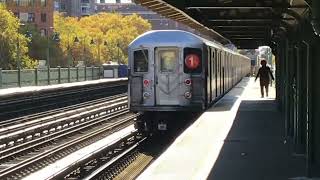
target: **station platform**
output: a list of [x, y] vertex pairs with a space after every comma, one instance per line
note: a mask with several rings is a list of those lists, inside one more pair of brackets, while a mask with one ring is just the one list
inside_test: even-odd
[[141, 180], [162, 180], [166, 179], [183, 180], [199, 180], [203, 179], [224, 180], [273, 180], [298, 179], [305, 174], [303, 167], [304, 161], [303, 157], [292, 156], [293, 149], [291, 143], [285, 139], [284, 129], [284, 119], [282, 113], [278, 111], [275, 99], [275, 89], [271, 86], [269, 98], [260, 98], [260, 91], [259, 82], [254, 82], [254, 78], [244, 78], [241, 82], [212, 107], [205, 112], [168, 147], [168, 149], [155, 161], [136, 179]]
[[110, 79], [106, 79], [92, 80], [78, 82], [68, 83], [59, 84], [42, 86], [31, 86], [23, 87], [19, 88], [19, 87], [3, 89], [0, 89], [0, 97], [9, 96], [14, 96], [26, 93], [30, 93], [44, 91], [53, 91], [61, 89], [71, 88], [75, 88], [83, 86], [87, 86], [103, 83], [110, 82], [123, 81], [127, 81], [127, 78], [114, 78]]

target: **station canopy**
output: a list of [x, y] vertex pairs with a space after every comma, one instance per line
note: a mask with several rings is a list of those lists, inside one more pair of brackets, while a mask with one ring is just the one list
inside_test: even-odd
[[264, 45], [270, 45], [275, 34], [279, 32], [286, 32], [295, 27], [303, 16], [308, 16], [310, 13], [310, 7], [309, 5], [311, 2], [303, 0], [135, 0], [135, 2], [152, 10], [168, 18], [175, 20], [191, 27], [203, 34], [211, 37], [215, 40], [225, 45], [232, 43], [242, 49], [252, 49]]

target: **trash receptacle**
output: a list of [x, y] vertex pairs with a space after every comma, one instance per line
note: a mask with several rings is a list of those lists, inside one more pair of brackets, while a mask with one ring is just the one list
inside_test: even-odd
[[118, 77], [127, 77], [128, 75], [128, 66], [124, 64], [120, 64], [122, 65], [119, 65], [118, 72]]

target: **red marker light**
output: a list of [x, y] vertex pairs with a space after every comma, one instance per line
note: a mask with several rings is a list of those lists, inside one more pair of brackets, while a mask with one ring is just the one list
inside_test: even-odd
[[193, 54], [189, 54], [185, 59], [185, 64], [187, 67], [188, 68], [192, 70], [197, 69], [200, 64], [200, 60], [198, 56], [199, 55]]
[[190, 86], [192, 81], [190, 80], [192, 79], [186, 79], [184, 82], [186, 83], [184, 84]]
[[144, 87], [148, 87], [150, 83], [150, 81], [146, 79], [143, 81]]

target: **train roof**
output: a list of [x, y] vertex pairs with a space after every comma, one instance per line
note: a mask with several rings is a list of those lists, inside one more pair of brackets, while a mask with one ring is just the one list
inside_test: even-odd
[[134, 40], [129, 44], [129, 48], [138, 48], [142, 46], [140, 45], [153, 46], [158, 43], [167, 44], [182, 44], [186, 45], [191, 44], [195, 44], [200, 45], [205, 44], [209, 46], [224, 50], [230, 53], [235, 54], [242, 55], [237, 52], [236, 52], [224, 47], [220, 44], [216, 42], [213, 42], [201, 37], [186, 31], [180, 30], [152, 30], [140, 35]]
[[138, 47], [143, 44], [144, 45], [153, 45], [156, 43], [165, 43], [186, 44], [191, 44], [189, 43], [196, 44], [201, 44], [206, 43], [204, 44], [210, 43], [211, 46], [214, 46], [218, 48], [222, 48], [222, 46], [216, 43], [207, 40], [189, 32], [180, 30], [153, 30], [145, 33], [139, 36], [134, 40], [130, 43], [129, 47]]

